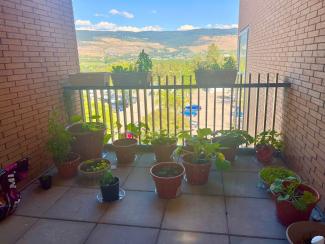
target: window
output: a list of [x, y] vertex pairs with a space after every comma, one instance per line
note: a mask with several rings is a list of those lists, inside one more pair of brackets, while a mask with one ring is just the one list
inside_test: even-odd
[[243, 83], [246, 83], [246, 75], [247, 57], [248, 38], [248, 35], [249, 31], [248, 27], [241, 31], [239, 35], [238, 46], [238, 67], [239, 75], [240, 73], [243, 77]]

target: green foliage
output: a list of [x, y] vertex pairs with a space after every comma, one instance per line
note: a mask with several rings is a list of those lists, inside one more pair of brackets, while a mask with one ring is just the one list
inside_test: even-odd
[[264, 167], [260, 172], [260, 176], [263, 181], [267, 184], [270, 185], [277, 179], [283, 180], [289, 177], [293, 177], [297, 179], [297, 175], [292, 171], [283, 167]]
[[224, 58], [223, 69], [237, 69], [237, 66], [235, 58], [232, 56], [228, 56], [230, 57], [226, 57]]
[[247, 131], [236, 129], [232, 129], [230, 130], [223, 130], [219, 131], [219, 132], [215, 138], [215, 141], [219, 142], [223, 147], [237, 147], [243, 144], [250, 144], [254, 142], [254, 138], [252, 136], [251, 137]]
[[105, 173], [100, 180], [100, 185], [103, 186], [107, 186], [113, 184], [115, 180], [114, 181], [114, 177], [111, 170], [109, 170], [106, 172]]
[[171, 145], [177, 142], [177, 137], [175, 136], [168, 135], [167, 131], [166, 130], [162, 130], [159, 132], [153, 132], [149, 131], [144, 135], [144, 139], [141, 141], [145, 144], [158, 145]]
[[127, 124], [127, 131], [133, 134], [134, 137], [137, 138], [146, 130], [148, 129], [148, 126], [144, 123], [141, 122], [136, 124], [135, 123], [131, 123]]
[[273, 130], [270, 130], [262, 132], [256, 136], [255, 141], [256, 145], [268, 145], [273, 146], [274, 149], [278, 150], [282, 150], [284, 145], [283, 146], [283, 141], [279, 138], [281, 138], [281, 134]]
[[316, 200], [316, 196], [312, 193], [308, 191], [301, 191], [297, 188], [300, 186], [300, 182], [296, 179], [291, 177], [288, 178], [284, 180], [278, 179], [277, 178], [271, 186], [270, 189], [273, 193], [277, 195], [277, 201], [288, 201], [292, 203], [295, 208], [301, 211], [305, 211], [308, 207], [311, 204], [315, 203], [317, 199]]
[[[81, 123], [81, 129], [80, 133], [93, 132], [95, 132], [101, 130], [105, 128], [105, 126], [103, 123], [93, 122], [84, 122], [82, 121], [82, 117], [79, 115], [74, 115], [70, 117], [70, 122], [73, 123]], [[90, 118], [94, 120], [97, 120], [101, 117], [98, 115], [94, 115], [90, 117]]]
[[47, 143], [47, 147], [53, 158], [56, 164], [60, 164], [64, 163], [68, 159], [70, 151], [71, 151], [71, 144], [73, 139], [70, 133], [66, 130], [64, 125], [61, 122], [59, 118], [59, 114], [57, 111], [53, 111], [49, 118], [48, 127], [49, 138]]
[[139, 55], [136, 63], [137, 71], [142, 72], [148, 72], [152, 70], [152, 63], [151, 59], [148, 54], [143, 51], [145, 50], [142, 50]]
[[112, 66], [112, 73], [118, 73], [131, 72], [135, 72], [134, 68], [130, 65], [129, 67], [125, 67], [121, 65], [116, 65], [118, 66]]
[[96, 160], [90, 159], [92, 160], [88, 160], [84, 161], [84, 164], [83, 164], [81, 169], [84, 171], [89, 172], [97, 172], [106, 169], [109, 165], [109, 163], [105, 160], [104, 159]]

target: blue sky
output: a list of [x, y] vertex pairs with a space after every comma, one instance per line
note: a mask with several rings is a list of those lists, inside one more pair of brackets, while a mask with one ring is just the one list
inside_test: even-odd
[[106, 30], [115, 31], [120, 30], [133, 31], [156, 30], [186, 30], [198, 28], [225, 28], [236, 27], [238, 22], [239, 0], [73, 0], [75, 21], [77, 29], [99, 30]]

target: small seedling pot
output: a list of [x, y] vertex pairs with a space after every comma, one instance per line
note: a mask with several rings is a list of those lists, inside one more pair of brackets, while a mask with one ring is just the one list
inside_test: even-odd
[[274, 148], [270, 145], [257, 145], [256, 148], [256, 156], [259, 161], [264, 164], [270, 164], [272, 161], [274, 152]]
[[173, 152], [176, 148], [176, 140], [175, 143], [171, 144], [153, 145], [153, 149], [155, 154], [156, 160], [158, 162], [167, 162], [171, 161], [171, 156]]
[[135, 139], [121, 139], [114, 141], [113, 144], [112, 143], [114, 150], [115, 151], [118, 163], [131, 163], [135, 160], [137, 144], [137, 140]]
[[187, 181], [189, 184], [196, 185], [202, 185], [207, 183], [209, 176], [211, 166], [211, 162], [209, 161], [208, 161], [204, 163], [192, 163], [193, 161], [193, 154], [189, 153], [182, 156], [182, 162], [185, 169]]
[[320, 196], [316, 189], [310, 186], [304, 184], [300, 184], [298, 188], [298, 190], [303, 191], [308, 191], [312, 193], [316, 198], [316, 199], [315, 203], [309, 205], [305, 211], [300, 210], [296, 208], [295, 207], [292, 202], [288, 201], [276, 201], [276, 211], [278, 219], [283, 226], [287, 226], [295, 222], [309, 220], [311, 213], [313, 209], [320, 200]]
[[102, 196], [104, 202], [110, 202], [114, 201], [119, 200], [119, 178], [115, 177], [114, 176], [114, 181], [112, 184], [108, 185], [101, 185], [100, 188]]
[[[158, 196], [161, 198], [166, 199], [171, 199], [175, 198], [180, 194], [181, 190], [181, 185], [183, 176], [185, 172], [185, 171], [184, 167], [180, 164], [179, 164], [172, 162], [161, 162], [151, 167], [150, 172], [151, 175], [155, 183]], [[179, 171], [180, 173], [174, 176], [168, 176], [164, 177], [160, 176], [157, 175], [157, 172], [163, 168], [165, 168], [168, 167], [170, 168], [173, 167]]]
[[52, 176], [50, 175], [46, 175], [39, 177], [39, 179], [40, 185], [42, 189], [47, 190], [51, 188], [52, 184]]

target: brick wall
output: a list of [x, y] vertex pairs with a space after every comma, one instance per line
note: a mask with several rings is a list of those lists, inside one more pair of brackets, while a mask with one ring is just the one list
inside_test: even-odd
[[0, 138], [0, 162], [2, 166], [27, 155], [31, 158], [31, 177], [34, 177], [49, 166], [50, 161], [45, 148], [47, 133], [47, 125], [49, 112], [55, 107], [62, 109], [62, 89], [59, 82], [70, 73], [74, 73], [79, 71], [78, 57], [74, 23], [72, 5], [71, 0], [0, 0]]
[[319, 190], [323, 198], [320, 206], [325, 207], [325, 110], [324, 106], [325, 96], [325, 74], [324, 70], [325, 60], [325, 0], [240, 0], [240, 18], [239, 29], [249, 27], [248, 59], [247, 68], [254, 76], [259, 72], [264, 75], [268, 72], [280, 74], [280, 81], [289, 81], [292, 85], [285, 94], [282, 111], [276, 116], [283, 117], [282, 130], [284, 134], [286, 147], [285, 152], [289, 165], [293, 168], [308, 182]]

